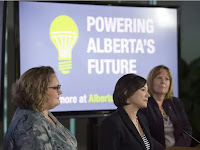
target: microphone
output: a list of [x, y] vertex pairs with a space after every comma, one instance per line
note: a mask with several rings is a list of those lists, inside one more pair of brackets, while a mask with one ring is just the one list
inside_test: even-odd
[[198, 140], [190, 134], [184, 130], [182, 128], [182, 131], [190, 137], [199, 144], [200, 144], [200, 141]]

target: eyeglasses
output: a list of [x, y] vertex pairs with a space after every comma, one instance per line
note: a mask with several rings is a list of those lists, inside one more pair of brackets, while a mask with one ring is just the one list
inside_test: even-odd
[[50, 87], [48, 87], [58, 91], [59, 89], [60, 91], [61, 85], [57, 85], [59, 86]]

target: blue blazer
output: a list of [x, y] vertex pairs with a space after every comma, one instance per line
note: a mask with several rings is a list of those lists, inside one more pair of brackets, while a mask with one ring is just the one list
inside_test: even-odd
[[[136, 128], [126, 112], [123, 108], [118, 108], [116, 111], [109, 116], [104, 119], [100, 127], [100, 150], [146, 150], [145, 144], [144, 143]], [[151, 150], [152, 150], [151, 138], [150, 132], [148, 128], [148, 124], [145, 117], [140, 113], [138, 112], [137, 116], [144, 133], [148, 140], [151, 146]]]

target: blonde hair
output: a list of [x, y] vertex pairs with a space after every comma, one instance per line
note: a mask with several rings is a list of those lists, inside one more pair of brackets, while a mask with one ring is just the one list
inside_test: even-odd
[[17, 107], [28, 109], [31, 109], [35, 111], [39, 111], [39, 112], [43, 111], [43, 105], [45, 101], [45, 99], [44, 97], [48, 88], [50, 81], [50, 79], [51, 75], [55, 73], [53, 69], [49, 66], [40, 66], [42, 67], [38, 67], [32, 68], [27, 71], [14, 83], [13, 84], [11, 89], [12, 101], [15, 105]]
[[154, 86], [153, 84], [154, 80], [159, 73], [160, 75], [161, 69], [162, 69], [166, 70], [168, 73], [170, 81], [170, 84], [168, 92], [166, 94], [165, 98], [168, 99], [172, 99], [173, 93], [173, 85], [172, 76], [170, 71], [169, 68], [163, 65], [161, 65], [154, 67], [149, 73], [147, 79], [147, 81], [148, 91], [151, 96], [153, 96], [154, 92], [155, 94], [154, 90], [153, 86]]

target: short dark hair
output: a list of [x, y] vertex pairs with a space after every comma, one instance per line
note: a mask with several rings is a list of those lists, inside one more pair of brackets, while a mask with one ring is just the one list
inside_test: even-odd
[[12, 102], [16, 105], [14, 106], [27, 109], [31, 109], [35, 111], [39, 111], [39, 112], [43, 111], [43, 105], [45, 100], [44, 97], [48, 89], [48, 87], [51, 81], [50, 82], [51, 75], [56, 73], [55, 72], [50, 66], [40, 66], [42, 67], [38, 67], [32, 68], [28, 70], [14, 83], [13, 84], [11, 90]]
[[133, 95], [137, 90], [145, 86], [147, 80], [142, 77], [131, 73], [132, 74], [127, 74], [123, 76], [117, 81], [114, 91], [113, 96], [114, 104], [118, 107], [122, 107], [126, 105], [129, 105], [129, 103], [127, 103], [127, 99]]

